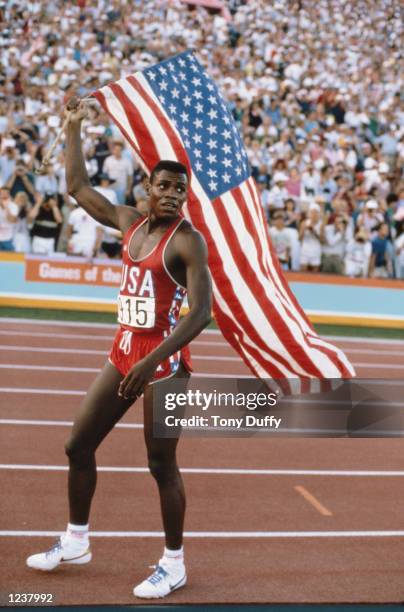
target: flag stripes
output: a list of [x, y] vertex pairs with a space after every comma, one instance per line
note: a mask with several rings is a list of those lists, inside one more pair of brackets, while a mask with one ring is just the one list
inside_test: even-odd
[[229, 343], [236, 349], [255, 376], [266, 378], [297, 378], [300, 382], [300, 389], [311, 389], [308, 379], [350, 377], [354, 375], [353, 368], [342, 351], [318, 337], [290, 289], [269, 239], [269, 234], [256, 186], [251, 177], [212, 200], [208, 196], [197, 175], [191, 167], [184, 139], [143, 73], [137, 73], [105, 87], [93, 94], [116, 124], [131, 145], [148, 173], [160, 159], [172, 159], [185, 164], [190, 170], [191, 178], [188, 202], [183, 211], [185, 216], [204, 236], [208, 246], [210, 270], [213, 278], [214, 312], [218, 324]]

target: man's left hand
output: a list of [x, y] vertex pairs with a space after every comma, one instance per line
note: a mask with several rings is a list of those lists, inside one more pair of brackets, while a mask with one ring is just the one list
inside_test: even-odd
[[158, 364], [154, 361], [152, 361], [146, 357], [133, 366], [125, 378], [121, 381], [118, 392], [119, 396], [125, 399], [137, 398], [142, 394], [147, 383], [152, 379]]

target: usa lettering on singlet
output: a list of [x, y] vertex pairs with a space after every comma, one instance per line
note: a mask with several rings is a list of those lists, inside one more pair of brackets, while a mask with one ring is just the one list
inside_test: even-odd
[[149, 254], [139, 259], [132, 259], [129, 252], [131, 242], [135, 233], [148, 219], [142, 219], [134, 224], [124, 238], [123, 251], [123, 261], [120, 292], [118, 298], [118, 321], [122, 327], [135, 332], [149, 332], [154, 331], [165, 332], [171, 330], [177, 322], [182, 302], [187, 290], [177, 283], [168, 270], [165, 264], [164, 255], [167, 244], [182, 222], [182, 219], [176, 220]]

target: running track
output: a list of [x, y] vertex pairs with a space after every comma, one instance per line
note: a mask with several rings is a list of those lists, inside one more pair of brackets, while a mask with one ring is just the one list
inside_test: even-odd
[[[256, 437], [248, 439], [183, 438], [178, 453], [188, 495], [186, 554], [189, 576], [189, 586], [171, 595], [166, 603], [397, 602], [404, 601], [404, 482], [403, 441], [399, 439], [273, 439]], [[113, 326], [48, 323], [0, 319], [0, 406], [2, 503], [0, 540], [3, 556], [0, 573], [2, 602], [7, 603], [7, 592], [53, 593], [55, 605], [116, 604], [144, 604], [132, 596], [132, 586], [145, 577], [163, 549], [156, 487], [147, 472], [139, 405], [134, 406], [98, 451], [99, 479], [91, 520], [93, 562], [83, 567], [66, 566], [48, 575], [25, 568], [25, 556], [52, 545], [54, 536], [64, 529], [67, 516], [65, 493], [66, 465], [63, 446], [82, 395], [104, 362], [113, 334]], [[404, 378], [404, 342], [341, 338], [334, 341], [347, 352], [361, 377]], [[243, 375], [249, 372], [218, 332], [204, 332], [192, 345], [194, 367], [199, 374]]]

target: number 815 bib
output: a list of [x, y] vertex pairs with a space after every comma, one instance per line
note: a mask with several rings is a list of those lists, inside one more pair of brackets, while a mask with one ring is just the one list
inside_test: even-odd
[[118, 295], [118, 322], [121, 324], [132, 327], [145, 329], [154, 327], [155, 323], [155, 297], [146, 297], [128, 296]]

